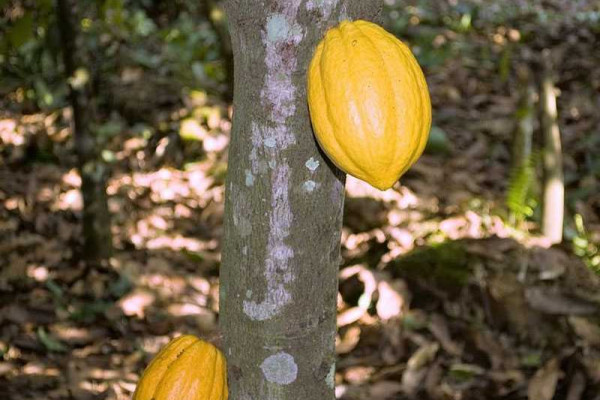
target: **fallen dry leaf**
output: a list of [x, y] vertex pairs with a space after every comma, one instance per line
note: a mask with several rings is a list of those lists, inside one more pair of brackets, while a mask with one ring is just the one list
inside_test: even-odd
[[343, 373], [344, 378], [348, 383], [356, 385], [360, 385], [368, 382], [376, 368], [365, 366], [353, 366], [346, 369]]
[[439, 345], [436, 341], [432, 343], [427, 343], [423, 345], [416, 351], [413, 354], [409, 359], [407, 363], [407, 367], [402, 376], [401, 382], [402, 382], [403, 391], [410, 396], [415, 395], [427, 374], [427, 368], [425, 368], [429, 363], [433, 361], [439, 349]]
[[596, 323], [591, 320], [584, 317], [575, 316], [573, 315], [568, 318], [569, 323], [575, 332], [579, 337], [585, 341], [588, 346], [600, 346], [600, 326]]
[[561, 372], [559, 368], [559, 359], [553, 358], [537, 371], [529, 383], [527, 392], [528, 394], [528, 400], [552, 400], [555, 394], [558, 381], [561, 376]]
[[376, 400], [382, 400], [391, 399], [402, 391], [403, 385], [397, 382], [393, 381], [379, 381], [370, 386], [369, 391], [369, 399]]
[[359, 341], [361, 336], [361, 331], [360, 327], [356, 326], [350, 326], [339, 338], [339, 340], [336, 340], [336, 354], [345, 354], [351, 352], [355, 348]]
[[586, 379], [584, 374], [580, 371], [576, 371], [573, 376], [570, 383], [568, 392], [565, 400], [582, 400], [582, 395], [585, 390], [586, 386]]
[[534, 286], [525, 289], [525, 297], [529, 305], [534, 309], [547, 314], [583, 315], [589, 315], [598, 312], [598, 308], [595, 304], [576, 298], [575, 296], [562, 293], [560, 288]]
[[429, 324], [429, 329], [434, 336], [439, 342], [444, 350], [450, 354], [455, 356], [459, 356], [462, 352], [460, 346], [451, 338], [447, 323], [445, 319], [442, 315], [438, 314], [434, 314], [431, 318]]

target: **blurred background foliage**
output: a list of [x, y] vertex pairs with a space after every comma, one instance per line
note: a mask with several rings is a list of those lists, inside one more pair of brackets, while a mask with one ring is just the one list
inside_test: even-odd
[[[97, 78], [100, 89], [99, 98], [108, 108], [115, 105], [109, 103], [115, 79], [120, 77], [124, 81], [139, 69], [152, 72], [153, 78], [163, 83], [189, 88], [200, 87], [204, 89], [208, 86], [214, 94], [220, 94], [228, 84], [218, 34], [212, 27], [215, 19], [219, 23], [224, 17], [221, 11], [215, 11], [217, 6], [198, 2], [137, 1], [111, 0], [107, 1], [89, 1], [84, 15], [80, 17], [83, 45], [93, 56], [94, 74]], [[61, 79], [60, 42], [58, 35], [53, 0], [30, 1], [15, 1], [5, 0], [0, 5], [6, 10], [0, 20], [2, 30], [0, 67], [3, 79], [2, 88], [3, 96], [19, 90], [22, 102], [31, 110], [39, 109], [46, 110], [54, 109], [65, 105], [65, 82]]]
[[[434, 108], [432, 129], [425, 154], [395, 189], [382, 194], [349, 177], [347, 184], [340, 279], [337, 392], [341, 398], [402, 398], [461, 399], [596, 400], [600, 384], [600, 327], [598, 321], [600, 254], [600, 56], [600, 6], [594, 0], [442, 0], [384, 0], [383, 25], [410, 45], [426, 73]], [[74, 249], [81, 244], [81, 182], [76, 167], [69, 103], [53, 0], [0, 0], [0, 193], [0, 398], [129, 398], [141, 368], [174, 331], [217, 337], [218, 274], [224, 189], [231, 118], [232, 59], [225, 17], [220, 1], [162, 0], [88, 0], [79, 18], [80, 44], [90, 55], [89, 74], [71, 79], [91, 79], [99, 114], [94, 133], [112, 177], [107, 186], [115, 251], [108, 270], [83, 269]], [[543, 50], [551, 51], [563, 148], [566, 200], [563, 243], [550, 248], [540, 233], [543, 163], [539, 116], [539, 84]], [[524, 120], [531, 125], [531, 148], [520, 164], [515, 165], [515, 135]]]

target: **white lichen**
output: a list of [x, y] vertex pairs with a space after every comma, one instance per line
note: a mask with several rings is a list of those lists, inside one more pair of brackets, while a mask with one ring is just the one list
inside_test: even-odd
[[305, 191], [310, 193], [314, 191], [317, 187], [319, 185], [315, 181], [309, 180], [305, 182], [304, 181], [303, 187]]
[[276, 147], [277, 144], [275, 138], [267, 138], [264, 143], [266, 147], [272, 148]]
[[288, 164], [284, 164], [276, 167], [275, 171], [273, 171], [271, 207], [269, 218], [269, 233], [267, 247], [267, 257], [265, 261], [265, 276], [267, 285], [265, 299], [260, 303], [245, 299], [243, 306], [244, 311], [251, 319], [263, 321], [270, 318], [280, 312], [281, 308], [291, 300], [291, 296], [284, 285], [293, 279], [289, 266], [289, 261], [294, 255], [293, 249], [285, 243], [289, 233], [292, 221], [292, 214], [288, 198], [290, 171]]
[[250, 170], [246, 168], [245, 173], [245, 185], [249, 187], [253, 186], [254, 184], [254, 176]]
[[295, 102], [296, 88], [292, 81], [292, 75], [297, 66], [296, 47], [302, 39], [304, 34], [302, 27], [295, 21], [299, 6], [298, 1], [291, 1], [286, 3], [281, 13], [275, 13], [268, 18], [266, 31], [263, 35], [263, 42], [266, 48], [265, 62], [267, 69], [264, 85], [261, 91], [261, 97], [263, 104], [272, 106], [271, 120], [286, 129], [284, 124], [287, 118], [293, 115], [295, 111]]
[[331, 14], [338, 4], [338, 0], [309, 0], [306, 4], [306, 8], [308, 11], [312, 11], [316, 9], [320, 10], [321, 14], [322, 14], [323, 20], [328, 20]]
[[307, 169], [308, 169], [312, 172], [315, 172], [319, 166], [320, 164], [318, 160], [314, 160], [316, 159], [313, 157], [310, 158], [310, 159], [306, 161], [305, 165]]
[[329, 371], [325, 379], [327, 385], [332, 389], [335, 387], [335, 373], [336, 367], [334, 362], [331, 366]]
[[300, 1], [285, 2], [281, 10], [269, 17], [262, 38], [266, 53], [265, 57], [266, 71], [264, 83], [261, 92], [261, 104], [267, 109], [272, 111], [266, 124], [260, 125], [253, 123], [251, 129], [251, 137], [253, 148], [250, 154], [251, 171], [255, 174], [264, 174], [269, 167], [271, 178], [271, 193], [269, 217], [269, 229], [264, 274], [266, 282], [265, 294], [261, 302], [248, 299], [243, 302], [244, 313], [252, 319], [260, 321], [268, 319], [278, 314], [291, 299], [291, 295], [285, 286], [295, 278], [290, 267], [290, 260], [294, 255], [293, 249], [286, 244], [292, 223], [293, 217], [288, 195], [290, 187], [291, 171], [282, 152], [295, 142], [295, 136], [285, 121], [296, 112], [296, 88], [292, 80], [292, 75], [297, 66], [296, 47], [303, 38], [304, 32], [296, 20]]
[[291, 24], [288, 20], [284, 14], [277, 13], [269, 17], [267, 24], [266, 31], [267, 37], [267, 41], [273, 43], [283, 41], [290, 37], [290, 36], [294, 36], [302, 33], [299, 24]]
[[266, 358], [263, 362], [260, 367], [266, 380], [272, 383], [283, 385], [287, 385], [292, 383], [297, 379], [298, 367], [294, 359], [294, 357], [287, 353], [283, 352], [279, 352]]

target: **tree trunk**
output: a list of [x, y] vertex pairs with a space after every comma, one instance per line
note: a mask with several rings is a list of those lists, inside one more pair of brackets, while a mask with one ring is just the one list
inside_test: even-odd
[[552, 74], [552, 63], [549, 51], [544, 53], [544, 69], [541, 85], [542, 127], [544, 142], [544, 187], [542, 227], [543, 234], [553, 244], [562, 242], [564, 210], [564, 183], [561, 140], [557, 117], [556, 89], [554, 85]]
[[340, 260], [339, 248], [344, 194], [344, 177], [320, 152], [312, 133], [306, 100], [306, 73], [314, 48], [327, 29], [343, 19], [372, 19], [380, 12], [379, 0], [265, 0], [261, 1], [231, 0], [227, 6], [234, 57], [234, 113], [225, 202], [225, 234], [221, 275], [221, 328], [224, 338], [224, 350], [227, 357], [231, 398], [238, 400], [325, 400], [334, 398], [337, 277]]
[[88, 57], [81, 43], [81, 36], [78, 29], [79, 23], [77, 16], [78, 9], [74, 0], [57, 0], [57, 12], [60, 34], [63, 44], [63, 57], [66, 75], [70, 90], [70, 101], [73, 113], [75, 148], [77, 155], [79, 172], [82, 180], [83, 212], [83, 236], [84, 244], [82, 254], [82, 258], [88, 266], [99, 266], [110, 256], [112, 249], [112, 239], [110, 227], [110, 216], [108, 211], [106, 190], [107, 168], [99, 159], [99, 147], [91, 127], [96, 121], [94, 98], [91, 90], [92, 84], [91, 72], [87, 64]]
[[531, 73], [528, 68], [523, 68], [519, 73], [520, 97], [519, 108], [517, 118], [518, 123], [513, 142], [512, 167], [514, 169], [524, 168], [531, 163], [533, 135], [535, 126], [536, 112], [535, 103], [537, 94], [535, 89], [535, 85], [531, 81]]

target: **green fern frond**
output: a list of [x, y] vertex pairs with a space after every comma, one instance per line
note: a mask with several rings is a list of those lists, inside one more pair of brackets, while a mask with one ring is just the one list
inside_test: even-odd
[[535, 167], [540, 155], [536, 152], [531, 154], [523, 164], [517, 167], [513, 167], [510, 173], [506, 199], [506, 204], [512, 216], [515, 220], [520, 221], [532, 216], [534, 212], [535, 200], [532, 196], [532, 190], [535, 179]]

